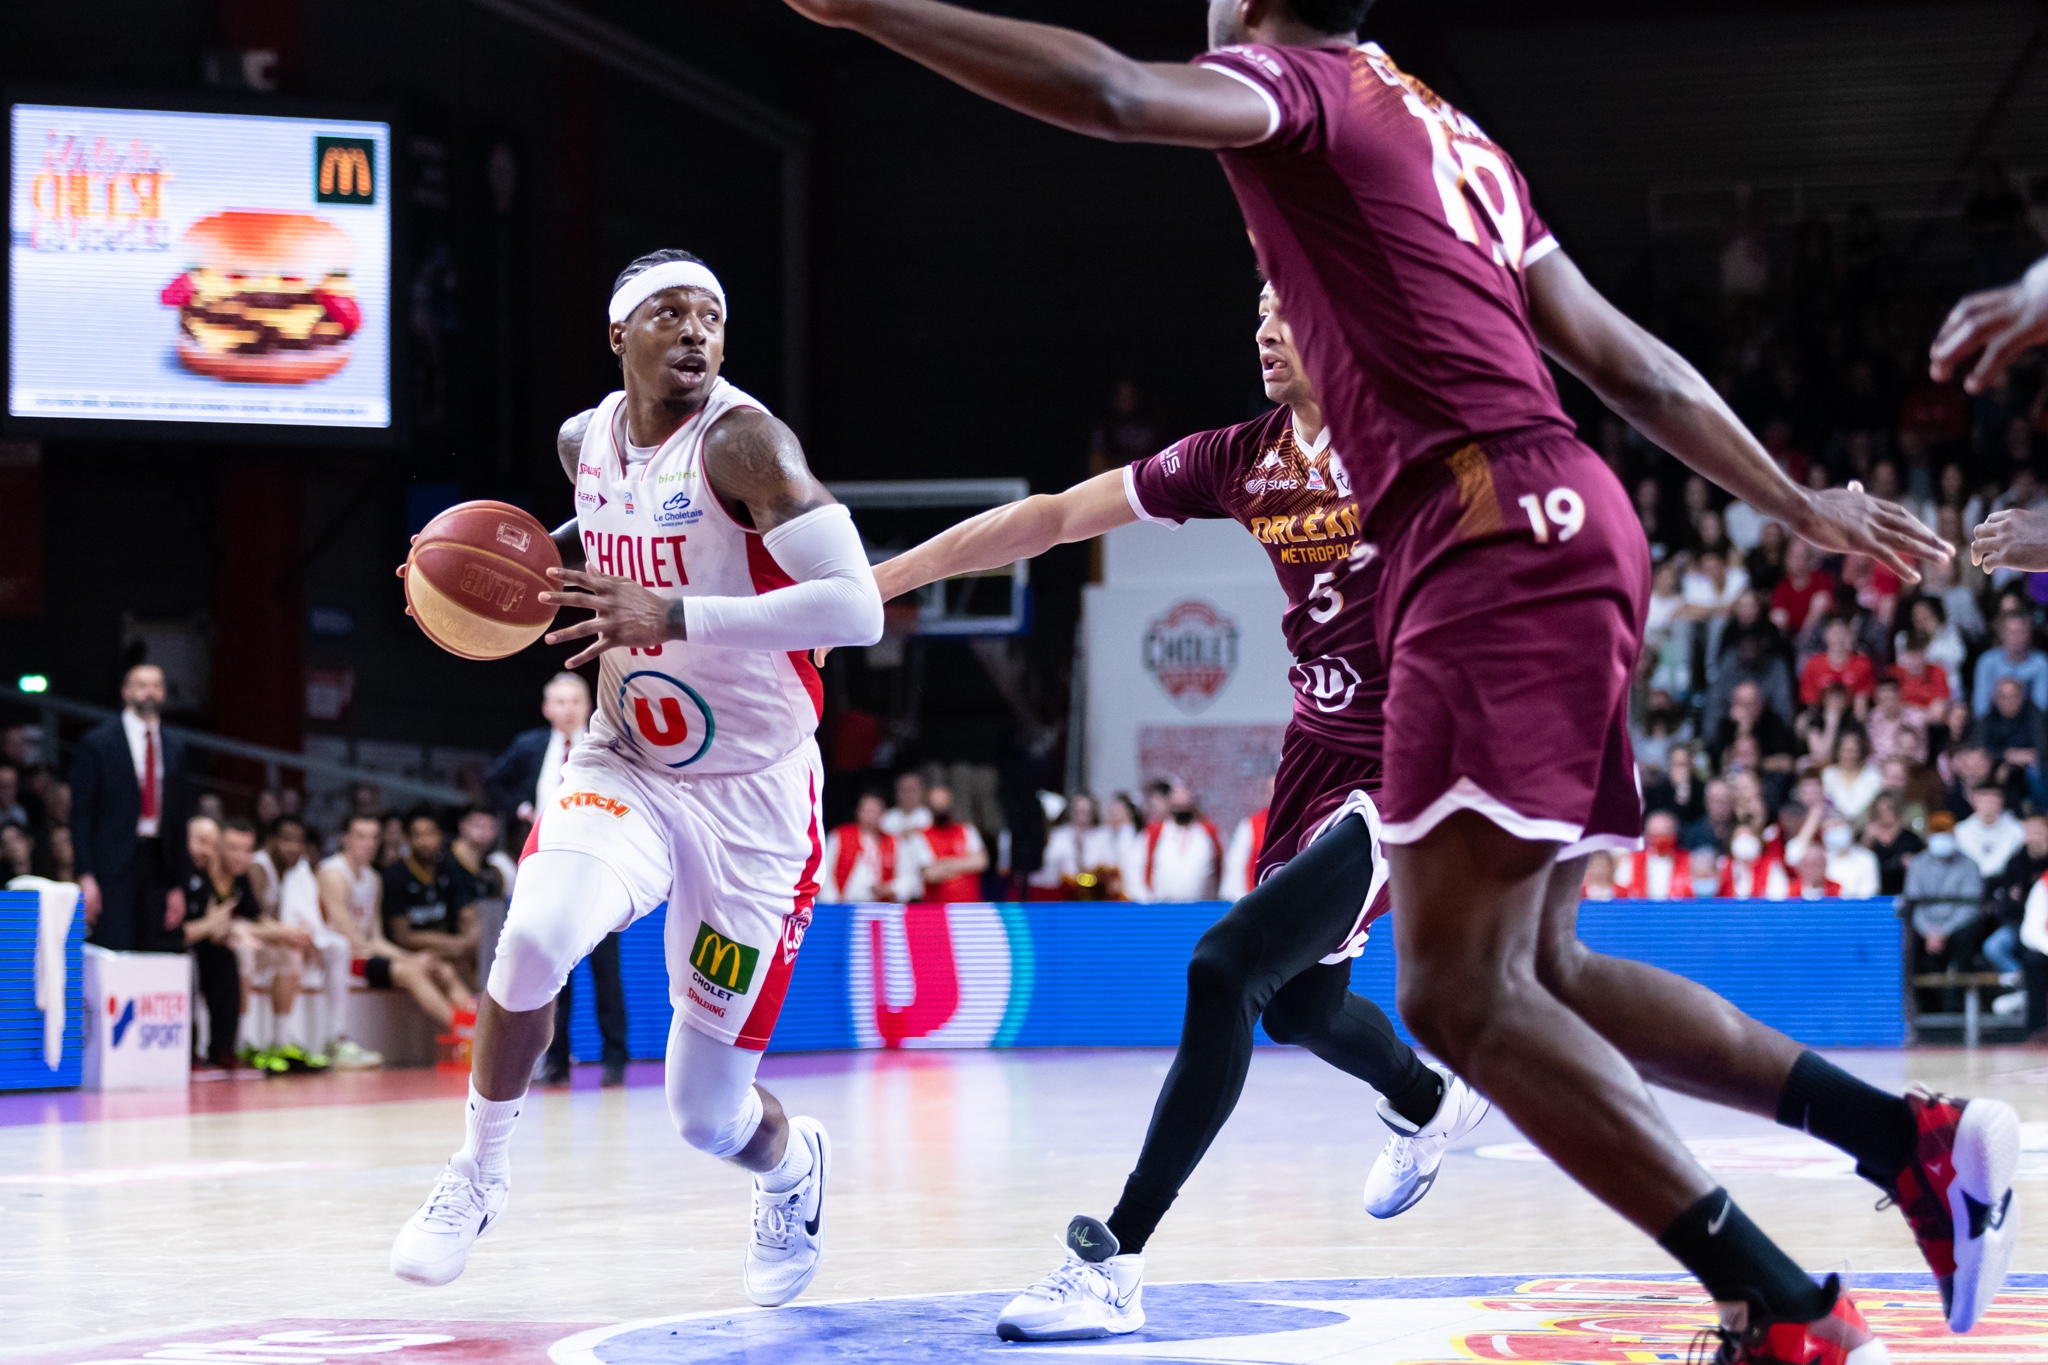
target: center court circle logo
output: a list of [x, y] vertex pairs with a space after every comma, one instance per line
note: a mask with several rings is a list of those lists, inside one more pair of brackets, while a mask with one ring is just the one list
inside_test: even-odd
[[715, 736], [715, 720], [706, 700], [691, 686], [666, 674], [648, 669], [626, 674], [621, 683], [618, 706], [625, 729], [634, 743], [656, 762], [670, 769], [682, 769], [703, 758]]
[[[1716, 1315], [1700, 1289], [1686, 1276], [1411, 1277], [1346, 1280], [1289, 1280], [1147, 1285], [1145, 1327], [1136, 1333], [1099, 1340], [1009, 1345], [996, 1341], [993, 1322], [1014, 1291], [797, 1305], [777, 1310], [723, 1311], [603, 1327], [557, 1342], [548, 1355], [555, 1365], [751, 1365], [770, 1358], [786, 1365], [862, 1361], [981, 1362], [1022, 1352], [1043, 1365], [1091, 1360], [1234, 1362], [1247, 1365], [1470, 1365], [1474, 1362], [1541, 1361], [1596, 1365], [1685, 1360], [1695, 1337]], [[2048, 1365], [2048, 1275], [2017, 1273], [1973, 1334], [1959, 1338], [1948, 1333], [1930, 1277], [1925, 1272], [1856, 1275], [1851, 1290], [1874, 1331], [1899, 1357], [1928, 1362], [1999, 1361], [2001, 1365]]]

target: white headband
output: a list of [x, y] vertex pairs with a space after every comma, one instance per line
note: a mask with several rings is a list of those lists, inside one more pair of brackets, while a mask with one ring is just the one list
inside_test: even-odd
[[728, 312], [723, 288], [715, 274], [703, 264], [695, 262], [670, 261], [657, 265], [625, 281], [611, 299], [607, 316], [612, 323], [624, 322], [638, 305], [655, 294], [671, 288], [690, 287], [707, 291], [717, 297], [721, 310]]

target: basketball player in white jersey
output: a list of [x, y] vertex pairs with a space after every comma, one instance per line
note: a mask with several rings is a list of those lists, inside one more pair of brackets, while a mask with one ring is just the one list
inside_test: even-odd
[[473, 1010], [476, 1003], [452, 965], [441, 959], [403, 949], [390, 942], [384, 932], [381, 910], [383, 882], [373, 863], [380, 837], [381, 820], [375, 815], [354, 815], [345, 825], [340, 850], [320, 863], [315, 873], [320, 910], [331, 932], [346, 939], [349, 946], [348, 972], [373, 989], [397, 988], [407, 991], [441, 1032], [450, 1029], [456, 1010]]
[[417, 1284], [446, 1284], [462, 1272], [469, 1246], [503, 1210], [509, 1186], [508, 1142], [534, 1067], [551, 1038], [553, 1002], [570, 970], [608, 933], [667, 903], [665, 935], [674, 1014], [665, 1075], [670, 1112], [686, 1143], [754, 1173], [753, 1226], [743, 1268], [747, 1296], [765, 1307], [789, 1302], [818, 1269], [831, 1147], [816, 1120], [790, 1117], [754, 1080], [819, 889], [822, 762], [813, 737], [823, 698], [810, 647], [872, 644], [882, 636], [882, 603], [852, 518], [811, 475], [793, 432], [719, 375], [726, 335], [726, 293], [712, 272], [687, 252], [663, 251], [639, 258], [618, 279], [609, 310], [611, 348], [621, 359], [625, 388], [563, 426], [561, 458], [576, 488], [577, 533], [586, 571], [558, 570], [564, 590], [542, 600], [594, 610], [591, 618], [550, 634], [548, 641], [591, 640], [567, 667], [599, 659], [598, 710], [534, 827], [478, 1015], [465, 1142], [393, 1245], [393, 1273]]

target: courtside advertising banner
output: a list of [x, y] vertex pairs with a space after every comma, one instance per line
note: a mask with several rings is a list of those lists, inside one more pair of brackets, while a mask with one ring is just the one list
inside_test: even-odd
[[384, 123], [189, 112], [163, 112], [22, 103], [10, 106], [8, 413], [14, 417], [276, 425], [377, 429], [390, 426], [390, 128]]

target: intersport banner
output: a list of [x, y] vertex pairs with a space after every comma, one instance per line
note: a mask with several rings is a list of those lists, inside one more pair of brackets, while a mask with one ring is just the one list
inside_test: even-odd
[[[1161, 904], [1095, 902], [1074, 904], [820, 905], [804, 939], [771, 1051], [1084, 1046], [1173, 1046], [1180, 1032], [1188, 957], [1203, 931], [1228, 908], [1224, 903]], [[1709, 986], [1750, 1014], [1814, 1047], [1897, 1046], [1907, 1040], [1901, 928], [1890, 901], [1714, 901], [1586, 903], [1581, 912], [1581, 935], [1595, 950], [1651, 963]], [[664, 1053], [670, 1016], [660, 911], [628, 929], [621, 944], [632, 1056], [655, 1059]], [[1397, 1017], [1391, 925], [1383, 923], [1353, 967], [1352, 986]], [[600, 1052], [585, 966], [571, 1021], [576, 1055], [594, 1059]]]

